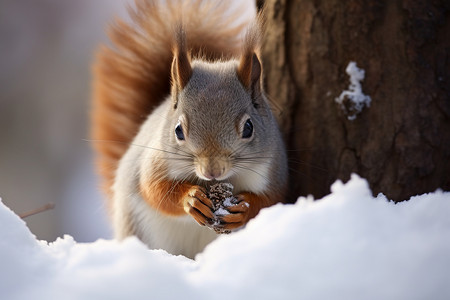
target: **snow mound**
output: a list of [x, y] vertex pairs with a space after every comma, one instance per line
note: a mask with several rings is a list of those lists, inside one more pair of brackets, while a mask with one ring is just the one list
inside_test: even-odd
[[450, 299], [450, 255], [450, 194], [439, 191], [411, 198], [408, 202], [395, 204], [382, 195], [373, 197], [366, 181], [354, 175], [346, 185], [339, 181], [332, 186], [332, 193], [319, 201], [302, 197], [293, 205], [277, 205], [262, 211], [245, 229], [230, 235], [221, 236], [193, 260], [180, 256], [173, 256], [162, 250], [148, 250], [137, 238], [129, 238], [122, 242], [102, 240], [86, 244], [76, 243], [69, 235], [50, 243], [36, 240], [23, 221], [0, 202], [0, 298], [5, 299], [243, 299]]

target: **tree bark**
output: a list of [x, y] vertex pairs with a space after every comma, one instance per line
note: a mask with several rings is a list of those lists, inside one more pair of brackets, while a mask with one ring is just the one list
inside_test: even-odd
[[[406, 200], [413, 195], [434, 191], [438, 188], [450, 191], [450, 34], [449, 1], [394, 0], [390, 1], [330, 0], [325, 1], [303, 0], [272, 0], [266, 2], [267, 28], [262, 54], [265, 73], [265, 85], [284, 133], [289, 154], [290, 168], [290, 200], [295, 201], [296, 196], [311, 194], [318, 198], [329, 193], [329, 187], [337, 179], [347, 181], [353, 172], [367, 179], [375, 195], [381, 192], [394, 201]], [[359, 67], [365, 70], [365, 78], [362, 84], [363, 92], [371, 96], [372, 102], [352, 122], [335, 101], [342, 91], [348, 89], [349, 77], [345, 70], [350, 61], [355, 61]]]

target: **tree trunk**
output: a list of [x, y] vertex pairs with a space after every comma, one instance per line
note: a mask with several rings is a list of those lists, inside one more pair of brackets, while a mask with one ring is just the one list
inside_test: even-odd
[[[329, 187], [337, 179], [348, 180], [351, 173], [356, 173], [368, 180], [374, 194], [381, 192], [394, 201], [405, 200], [414, 195], [434, 191], [438, 188], [450, 190], [450, 34], [449, 1], [394, 0], [390, 1], [330, 0], [325, 1], [303, 0], [272, 0], [267, 3], [267, 30], [262, 54], [264, 64], [266, 90], [271, 97], [285, 136], [290, 159], [291, 179], [291, 202], [296, 196], [311, 194], [317, 198], [329, 193]], [[345, 71], [349, 61], [355, 61], [359, 68], [365, 69], [365, 78], [362, 82], [363, 93], [369, 95], [372, 100], [370, 107], [366, 107], [352, 121], [335, 99], [349, 86], [349, 77]]]

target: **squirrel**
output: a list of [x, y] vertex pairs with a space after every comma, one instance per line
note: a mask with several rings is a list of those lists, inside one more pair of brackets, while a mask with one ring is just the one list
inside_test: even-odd
[[[239, 10], [225, 14], [229, 5], [228, 1], [135, 0], [135, 8], [130, 8], [131, 24], [119, 19], [111, 27], [109, 34], [113, 47], [102, 46], [98, 52], [94, 64], [92, 131], [99, 172], [103, 178], [105, 192], [109, 198], [108, 209], [111, 213], [115, 238], [120, 239], [135, 235], [152, 249], [163, 249], [170, 253], [192, 258], [219, 235], [211, 227], [231, 231], [240, 229], [263, 208], [284, 201], [287, 184], [287, 157], [281, 134], [262, 86], [262, 68], [259, 56], [261, 40], [261, 21], [240, 21]], [[215, 216], [207, 191], [216, 182], [225, 182], [233, 185], [236, 202], [227, 208], [227, 214]]]

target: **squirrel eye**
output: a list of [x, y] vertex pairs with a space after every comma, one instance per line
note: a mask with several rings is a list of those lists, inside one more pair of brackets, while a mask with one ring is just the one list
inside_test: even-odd
[[178, 123], [175, 128], [175, 134], [178, 140], [183, 141], [181, 140], [185, 140], [185, 138], [182, 127], [180, 123]]
[[247, 120], [244, 125], [242, 134], [242, 138], [243, 138], [247, 139], [251, 137], [253, 133], [253, 125], [250, 119], [247, 119]]

